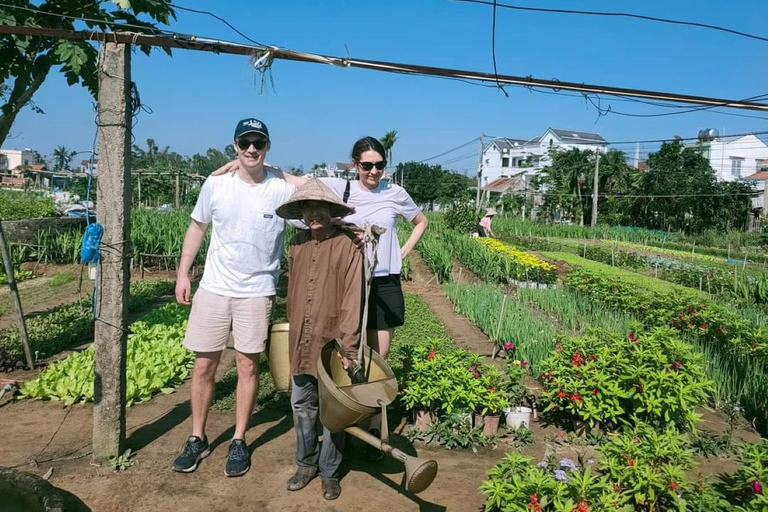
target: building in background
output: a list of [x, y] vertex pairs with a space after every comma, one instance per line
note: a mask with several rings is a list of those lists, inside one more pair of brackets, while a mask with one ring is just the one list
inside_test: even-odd
[[0, 149], [0, 174], [10, 174], [16, 176], [21, 174], [22, 170], [25, 166], [29, 166], [35, 164], [35, 155], [33, 150], [29, 148], [26, 148], [21, 150], [15, 149]]
[[761, 163], [768, 160], [768, 145], [752, 133], [735, 138], [720, 135], [718, 131], [713, 129], [706, 129], [699, 132], [698, 141], [687, 146], [698, 150], [707, 159], [714, 170], [718, 180], [725, 181], [733, 181], [746, 179], [759, 171]]

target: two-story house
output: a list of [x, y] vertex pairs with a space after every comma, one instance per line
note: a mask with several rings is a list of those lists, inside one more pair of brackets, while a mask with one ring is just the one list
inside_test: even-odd
[[35, 164], [35, 155], [32, 149], [27, 148], [22, 150], [14, 149], [0, 149], [0, 174], [11, 174], [18, 177], [21, 173], [23, 168]]
[[85, 174], [89, 174], [98, 175], [98, 166], [99, 158], [95, 158], [92, 164], [90, 160], [82, 160], [80, 164], [80, 172]]
[[569, 150], [575, 148], [594, 151], [606, 152], [609, 144], [601, 135], [596, 133], [552, 128], [548, 128], [542, 135], [529, 140], [521, 139], [500, 138], [494, 139], [487, 144], [483, 151], [482, 186], [490, 185], [500, 178], [523, 177], [517, 180], [527, 186], [531, 178], [537, 175], [550, 161], [549, 152], [553, 149]]
[[768, 158], [768, 145], [752, 133], [732, 140], [724, 140], [725, 136], [721, 138], [716, 130], [702, 130], [699, 134], [699, 140], [695, 143], [687, 145], [696, 149], [709, 160], [710, 165], [714, 170], [718, 180], [725, 181], [741, 180], [756, 173], [760, 168], [761, 163]]

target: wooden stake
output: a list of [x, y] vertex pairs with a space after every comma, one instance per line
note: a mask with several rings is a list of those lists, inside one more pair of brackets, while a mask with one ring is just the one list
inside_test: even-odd
[[106, 42], [100, 52], [98, 75], [99, 81], [98, 110], [99, 171], [97, 217], [104, 227], [101, 245], [109, 249], [102, 251], [96, 286], [97, 293], [95, 332], [95, 368], [93, 430], [93, 463], [106, 464], [110, 458], [123, 453], [125, 440], [127, 312], [130, 277], [130, 144], [131, 140], [130, 45]]
[[498, 344], [500, 332], [501, 327], [504, 316], [505, 308], [508, 296], [506, 292], [503, 297], [501, 308], [494, 339], [495, 345], [494, 350], [492, 354], [492, 359], [495, 359], [499, 349]]
[[21, 340], [27, 364], [30, 370], [34, 370], [34, 361], [31, 354], [23, 311], [20, 297], [15, 279], [14, 271], [9, 250], [2, 227], [2, 222], [0, 222], [0, 252], [2, 255], [3, 262], [11, 295], [17, 314], [17, 318]]

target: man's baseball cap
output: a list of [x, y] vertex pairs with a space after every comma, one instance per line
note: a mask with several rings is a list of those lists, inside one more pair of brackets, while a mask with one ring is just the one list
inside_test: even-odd
[[267, 126], [262, 122], [254, 118], [247, 118], [239, 121], [235, 129], [234, 138], [236, 140], [244, 134], [253, 133], [263, 135], [269, 141], [269, 134]]

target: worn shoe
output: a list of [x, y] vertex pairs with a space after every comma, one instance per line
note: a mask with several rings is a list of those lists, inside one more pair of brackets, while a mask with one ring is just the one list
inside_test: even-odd
[[172, 469], [178, 472], [189, 473], [196, 470], [201, 460], [210, 454], [210, 447], [206, 436], [201, 439], [196, 436], [190, 436], [183, 446], [182, 452], [175, 460]]
[[303, 488], [316, 476], [317, 472], [316, 468], [299, 467], [296, 472], [288, 481], [286, 486], [288, 491], [297, 491]]
[[341, 489], [340, 484], [338, 479], [322, 479], [321, 484], [322, 495], [325, 500], [334, 500], [338, 498], [341, 493]]
[[[366, 461], [371, 462], [375, 462], [383, 459], [384, 455], [380, 450], [370, 445], [366, 444], [364, 453], [364, 457]], [[379, 429], [370, 429], [370, 434], [378, 438], [381, 436]]]
[[226, 476], [231, 477], [240, 476], [246, 473], [250, 468], [250, 459], [247, 446], [244, 439], [233, 439], [230, 444], [228, 454], [225, 470]]

